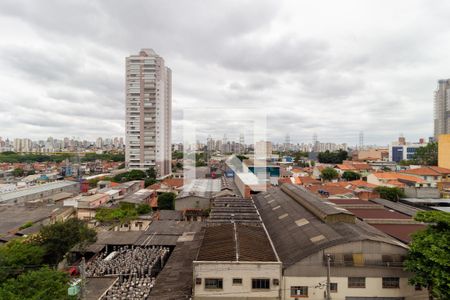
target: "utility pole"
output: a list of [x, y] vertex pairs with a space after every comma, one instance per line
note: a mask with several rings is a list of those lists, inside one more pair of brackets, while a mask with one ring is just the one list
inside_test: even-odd
[[86, 290], [85, 288], [86, 280], [85, 263], [85, 257], [83, 256], [79, 267], [80, 271], [81, 280], [80, 287], [80, 299], [85, 299], [85, 294]]
[[326, 295], [326, 300], [331, 300], [330, 293], [330, 264], [331, 258], [330, 254], [327, 254], [327, 278]]

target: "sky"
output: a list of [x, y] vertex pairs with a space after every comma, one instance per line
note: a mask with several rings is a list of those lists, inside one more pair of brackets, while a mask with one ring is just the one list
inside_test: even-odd
[[2, 0], [0, 4], [0, 137], [25, 137], [36, 139], [71, 137], [89, 139], [100, 137], [124, 136], [125, 96], [125, 57], [139, 52], [140, 48], [153, 48], [173, 71], [173, 142], [182, 141], [184, 125], [188, 122], [186, 111], [209, 109], [224, 112], [212, 114], [207, 122], [198, 121], [198, 134], [221, 137], [225, 133], [231, 137], [242, 131], [245, 125], [237, 125], [226, 118], [239, 110], [244, 121], [255, 111], [257, 115], [265, 114], [268, 139], [281, 143], [289, 133], [291, 142], [311, 142], [313, 134], [317, 134], [318, 141], [357, 144], [362, 130], [365, 144], [388, 144], [402, 134], [410, 141], [433, 135], [433, 95], [439, 78], [450, 78], [450, 1], [359, 1], [309, 1], [225, 0], [206, 1], [66, 0], [38, 1]]

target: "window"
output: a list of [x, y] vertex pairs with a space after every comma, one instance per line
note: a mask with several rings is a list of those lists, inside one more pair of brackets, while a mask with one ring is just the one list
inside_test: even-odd
[[242, 285], [242, 278], [233, 278], [233, 285]]
[[307, 297], [308, 295], [308, 287], [306, 286], [291, 286], [291, 297], [298, 297], [296, 296]]
[[252, 279], [252, 289], [270, 289], [270, 279]]
[[330, 283], [330, 292], [335, 293], [339, 292], [338, 291], [338, 284], [336, 283]]
[[202, 281], [202, 279], [200, 278], [196, 278], [195, 283], [196, 281], [196, 285], [201, 285]]
[[382, 287], [385, 288], [399, 288], [399, 278], [397, 277], [383, 277], [382, 280]]
[[205, 289], [222, 289], [223, 287], [223, 279], [213, 278], [206, 278], [205, 281]]
[[348, 288], [365, 288], [365, 277], [349, 277], [348, 280]]
[[272, 281], [274, 286], [278, 286], [279, 284], [279, 279], [273, 279], [273, 281]]

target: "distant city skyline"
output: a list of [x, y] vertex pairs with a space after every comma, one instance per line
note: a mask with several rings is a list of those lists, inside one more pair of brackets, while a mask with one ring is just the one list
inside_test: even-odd
[[[288, 132], [292, 141], [309, 141], [316, 132], [322, 141], [358, 145], [360, 131], [364, 132], [365, 144], [386, 145], [402, 132], [410, 141], [433, 136], [433, 103], [437, 80], [449, 78], [450, 23], [450, 3], [442, 1], [431, 4], [425, 1], [346, 1], [322, 3], [295, 1], [239, 1], [134, 3], [132, 13], [123, 1], [30, 2], [21, 0], [0, 2], [0, 83], [0, 129], [3, 136], [43, 139], [49, 136], [59, 137], [74, 136], [92, 140], [99, 136], [125, 136], [124, 58], [138, 49], [152, 48], [167, 60], [176, 75], [173, 80], [173, 142], [182, 141], [183, 109], [199, 107], [255, 107], [268, 111], [268, 139], [281, 143]], [[216, 132], [222, 136], [221, 130], [233, 132], [233, 128], [222, 125]]]

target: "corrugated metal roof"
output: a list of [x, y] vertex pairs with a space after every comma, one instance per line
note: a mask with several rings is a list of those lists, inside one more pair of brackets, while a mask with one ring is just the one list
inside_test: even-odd
[[21, 197], [35, 194], [56, 189], [62, 188], [70, 186], [74, 186], [78, 184], [78, 182], [68, 181], [56, 181], [58, 182], [54, 182], [27, 188], [11, 192], [0, 194], [0, 202], [8, 201]]
[[409, 243], [411, 240], [411, 234], [419, 230], [425, 229], [427, 225], [421, 224], [372, 224], [372, 226], [389, 235], [405, 243]]
[[[307, 257], [324, 249], [337, 245], [347, 243], [352, 241], [369, 240], [379, 241], [397, 245], [399, 245], [396, 241], [369, 225], [357, 219], [354, 224], [341, 222], [331, 223], [326, 223], [312, 213], [310, 211], [279, 188], [273, 188], [264, 193], [260, 193], [254, 197], [257, 208], [273, 242], [276, 250], [285, 268]], [[285, 218], [281, 219], [278, 218], [285, 214], [289, 214]], [[314, 194], [310, 193], [308, 197], [316, 197]], [[336, 214], [335, 209], [328, 211]], [[281, 207], [274, 211], [273, 208], [279, 206]], [[296, 194], [302, 197], [305, 193]], [[319, 203], [315, 201], [310, 201], [311, 203]]]
[[221, 225], [206, 228], [204, 238], [197, 257], [197, 261], [278, 261], [273, 251], [268, 238], [263, 228], [258, 226], [251, 226], [239, 224], [223, 224]]
[[397, 202], [390, 201], [385, 199], [371, 199], [370, 201], [384, 206], [388, 208], [392, 209], [404, 214], [411, 216], [415, 216], [421, 209], [416, 208], [408, 205]]

